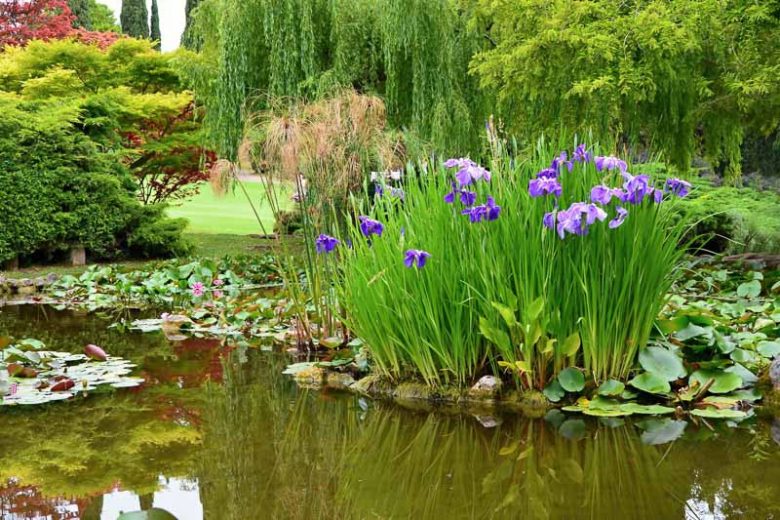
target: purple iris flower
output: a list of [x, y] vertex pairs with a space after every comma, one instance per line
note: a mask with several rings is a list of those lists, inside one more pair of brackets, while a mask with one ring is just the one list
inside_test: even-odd
[[633, 176], [625, 171], [623, 174], [627, 180], [623, 186], [626, 192], [626, 201], [632, 204], [640, 204], [646, 196], [652, 195], [653, 188], [649, 185], [649, 177], [646, 175], [641, 175]]
[[381, 236], [383, 232], [384, 228], [383, 224], [376, 220], [370, 218], [366, 216], [359, 216], [360, 223], [360, 229], [364, 236], [369, 237], [374, 234]]
[[418, 250], [410, 249], [405, 252], [405, 256], [404, 263], [407, 268], [412, 268], [416, 263], [417, 268], [423, 268], [427, 261], [427, 259], [431, 257], [429, 253], [423, 250]]
[[608, 226], [610, 229], [614, 229], [622, 225], [628, 215], [628, 211], [622, 207], [618, 206], [616, 209], [617, 214], [615, 218], [608, 222]]
[[613, 189], [607, 186], [603, 185], [597, 185], [592, 188], [590, 194], [590, 198], [592, 202], [598, 203], [604, 205], [609, 204], [614, 194]]
[[540, 177], [529, 181], [529, 192], [532, 197], [538, 197], [547, 194], [551, 194], [558, 198], [562, 193], [562, 187], [556, 178], [550, 177]]
[[315, 245], [317, 253], [319, 254], [332, 252], [340, 242], [337, 238], [324, 234], [320, 234], [315, 241]]
[[612, 156], [597, 156], [595, 159], [596, 170], [600, 171], [605, 170], [610, 171], [615, 169], [619, 169], [622, 173], [627, 171], [627, 166], [626, 162], [616, 157]]
[[670, 178], [666, 180], [665, 187], [665, 191], [671, 193], [676, 196], [681, 198], [686, 196], [689, 192], [691, 187], [691, 183], [677, 178]]
[[554, 212], [549, 212], [544, 214], [543, 220], [543, 224], [546, 228], [550, 229], [554, 229], [555, 227], [556, 217], [556, 213]]
[[403, 189], [399, 188], [391, 187], [390, 190], [390, 196], [402, 200], [406, 199], [405, 198], [405, 193]]
[[570, 173], [573, 167], [573, 163], [570, 161], [568, 161], [568, 155], [566, 151], [561, 151], [559, 156], [554, 158], [549, 168], [559, 172], [562, 166], [566, 166]]
[[580, 202], [573, 203], [567, 210], [558, 212], [557, 217], [558, 222], [557, 229], [560, 238], [564, 238], [566, 233], [578, 235], [587, 235], [589, 226], [596, 222], [605, 220], [607, 216], [606, 212], [597, 205]]
[[461, 186], [466, 186], [479, 180], [483, 180], [487, 182], [491, 181], [491, 173], [487, 170], [469, 159], [463, 158], [451, 159], [445, 161], [444, 166], [448, 168], [459, 168], [455, 176], [456, 179]]
[[449, 204], [454, 203], [456, 194], [458, 195], [460, 201], [464, 206], [469, 207], [475, 204], [477, 193], [464, 189], [458, 189], [455, 183], [452, 183], [452, 191], [446, 195], [445, 194], [444, 201]]
[[536, 174], [536, 178], [557, 178], [559, 173], [557, 168], [548, 167], [541, 170]]
[[663, 199], [663, 193], [661, 190], [656, 188], [652, 188], [652, 195], [655, 203], [658, 204], [662, 203]]
[[572, 158], [574, 162], [590, 162], [592, 157], [591, 153], [587, 151], [585, 144], [579, 144], [576, 148], [573, 154]]
[[462, 215], [468, 215], [471, 223], [478, 223], [485, 219], [489, 221], [493, 221], [499, 218], [501, 210], [501, 206], [496, 205], [493, 197], [488, 196], [486, 204], [476, 206], [462, 210]]

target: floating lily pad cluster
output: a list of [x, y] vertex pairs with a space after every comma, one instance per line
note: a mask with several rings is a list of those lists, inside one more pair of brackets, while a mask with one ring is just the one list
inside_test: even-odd
[[0, 350], [0, 405], [36, 405], [69, 399], [81, 393], [85, 394], [104, 388], [130, 388], [139, 386], [144, 382], [143, 378], [134, 377], [130, 375], [135, 367], [133, 363], [122, 358], [107, 356], [103, 350], [94, 345], [87, 345], [84, 355], [44, 350], [44, 345], [39, 340], [25, 339]]

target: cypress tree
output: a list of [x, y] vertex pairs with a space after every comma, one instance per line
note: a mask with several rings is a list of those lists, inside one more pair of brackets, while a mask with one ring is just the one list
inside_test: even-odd
[[89, 0], [68, 0], [68, 5], [72, 13], [75, 17], [72, 24], [74, 28], [82, 28], [86, 30], [92, 30], [92, 25], [91, 21]]
[[141, 38], [149, 38], [150, 34], [148, 21], [149, 19], [146, 4], [146, 0], [123, 0], [120, 18], [121, 27], [123, 33], [132, 37]]
[[193, 34], [192, 28], [194, 11], [201, 0], [186, 0], [185, 11], [186, 22], [184, 31], [181, 38], [181, 45], [188, 49], [199, 50], [200, 44], [201, 43], [200, 38]]
[[157, 0], [152, 0], [151, 11], [151, 28], [150, 35], [151, 39], [155, 41], [155, 48], [160, 50], [161, 46], [161, 36], [159, 14]]

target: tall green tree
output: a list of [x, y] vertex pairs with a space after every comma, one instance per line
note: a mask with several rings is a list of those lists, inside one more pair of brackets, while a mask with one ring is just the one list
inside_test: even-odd
[[159, 50], [161, 47], [161, 35], [160, 26], [159, 11], [158, 7], [157, 0], [152, 0], [151, 9], [151, 23], [150, 38], [155, 42], [155, 48]]
[[651, 147], [664, 153], [665, 159], [687, 172], [695, 155], [703, 155], [722, 170], [728, 179], [739, 183], [741, 159], [740, 147], [746, 130], [753, 128], [765, 134], [776, 128], [780, 119], [780, 3], [776, 0], [630, 0], [564, 0], [553, 2], [542, 0], [478, 0], [477, 22], [494, 45], [475, 56], [471, 70], [479, 77], [482, 87], [497, 93], [511, 132], [523, 136], [560, 131], [561, 127], [594, 132], [599, 136], [615, 136], [640, 148]]
[[134, 37], [147, 39], [150, 37], [149, 22], [149, 15], [146, 4], [146, 0], [123, 0], [120, 18], [121, 27], [124, 34]]
[[89, 0], [68, 0], [68, 5], [71, 11], [74, 16], [73, 25], [74, 28], [82, 28], [86, 30], [92, 30], [93, 28], [91, 20]]
[[97, 0], [88, 0], [89, 8], [89, 16], [93, 31], [94, 30], [104, 32], [121, 32], [121, 29], [117, 23], [115, 13], [107, 6], [98, 2]]
[[207, 92], [209, 126], [221, 154], [233, 158], [241, 138], [247, 113], [266, 107], [265, 101], [270, 98], [315, 98], [344, 86], [385, 95], [389, 120], [394, 126], [407, 128], [430, 140], [439, 150], [461, 154], [474, 153], [478, 148], [485, 118], [485, 98], [479, 90], [477, 80], [468, 74], [469, 59], [486, 44], [483, 37], [470, 29], [468, 13], [459, 9], [459, 0], [212, 0], [202, 0], [197, 11], [196, 24], [208, 57], [205, 61], [217, 63], [212, 75], [200, 81], [200, 92]]
[[199, 50], [201, 41], [193, 31], [193, 21], [194, 12], [201, 0], [186, 0], [185, 9], [185, 16], [186, 22], [184, 31], [181, 38], [181, 45], [188, 49]]

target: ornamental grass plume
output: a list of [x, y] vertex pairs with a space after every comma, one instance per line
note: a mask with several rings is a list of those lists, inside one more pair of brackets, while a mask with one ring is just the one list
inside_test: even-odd
[[[346, 308], [348, 326], [366, 342], [379, 373], [396, 380], [417, 374], [430, 385], [450, 384], [467, 385], [485, 373], [500, 374], [509, 365], [519, 386], [543, 389], [560, 370], [571, 366], [582, 368], [596, 383], [611, 378], [624, 379], [634, 364], [639, 347], [647, 343], [654, 320], [664, 303], [683, 249], [680, 245], [684, 225], [673, 217], [669, 207], [691, 187], [686, 181], [652, 179], [624, 161], [577, 142], [569, 147], [540, 143], [533, 156], [526, 159], [499, 154], [487, 167], [464, 158], [448, 160], [438, 168], [406, 174], [404, 201], [383, 197], [357, 204], [358, 218], [349, 231], [354, 247], [342, 250], [340, 303]], [[369, 220], [384, 233], [365, 233]], [[421, 266], [419, 252], [427, 253]]]

